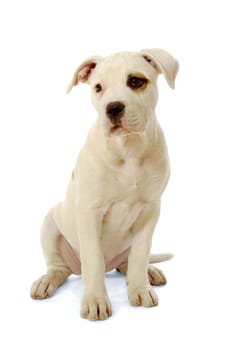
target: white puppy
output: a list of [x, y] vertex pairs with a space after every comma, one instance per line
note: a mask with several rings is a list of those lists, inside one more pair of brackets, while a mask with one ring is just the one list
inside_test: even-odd
[[84, 285], [84, 293], [81, 306], [81, 316], [92, 320], [105, 319], [111, 315], [111, 307], [107, 294], [104, 281], [104, 272], [114, 269], [127, 274], [128, 295], [131, 305], [153, 306], [158, 304], [158, 299], [151, 285], [166, 284], [164, 274], [148, 263], [158, 262], [168, 259], [169, 255], [150, 256], [152, 236], [159, 217], [161, 196], [169, 179], [169, 163], [166, 145], [163, 133], [156, 119], [154, 112], [158, 96], [156, 82], [160, 72], [164, 75], [170, 87], [174, 88], [174, 83], [178, 68], [178, 62], [168, 53], [160, 49], [150, 49], [139, 52], [128, 52], [118, 53], [106, 58], [92, 57], [88, 59], [78, 67], [68, 88], [68, 92], [80, 82], [89, 82], [92, 92], [92, 101], [98, 113], [98, 118], [91, 129], [84, 147], [79, 155], [69, 183], [66, 198], [51, 209], [45, 219], [41, 232], [41, 241], [48, 269], [46, 274], [32, 284], [31, 297], [40, 299], [48, 297], [72, 274], [82, 274]]

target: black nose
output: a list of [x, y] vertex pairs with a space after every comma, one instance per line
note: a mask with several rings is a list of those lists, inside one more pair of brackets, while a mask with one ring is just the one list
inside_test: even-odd
[[107, 105], [106, 109], [106, 113], [107, 115], [114, 124], [118, 124], [120, 121], [121, 117], [122, 117], [124, 112], [125, 106], [124, 104], [118, 101], [114, 102], [112, 102]]

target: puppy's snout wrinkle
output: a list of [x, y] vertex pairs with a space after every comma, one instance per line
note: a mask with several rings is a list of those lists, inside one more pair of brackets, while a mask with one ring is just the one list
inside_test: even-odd
[[116, 101], [108, 104], [106, 108], [106, 114], [107, 116], [111, 121], [114, 125], [116, 125], [120, 124], [120, 120], [124, 114], [125, 106], [122, 102]]

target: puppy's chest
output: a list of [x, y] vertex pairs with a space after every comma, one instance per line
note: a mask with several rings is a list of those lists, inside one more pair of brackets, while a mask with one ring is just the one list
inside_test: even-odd
[[149, 162], [143, 159], [132, 158], [125, 160], [118, 160], [118, 163], [113, 173], [114, 178], [113, 182], [115, 183], [117, 191], [116, 195], [124, 200], [129, 201], [133, 200], [138, 201], [147, 201], [148, 191], [153, 191], [153, 188], [156, 187], [156, 180], [155, 182], [156, 174], [156, 166], [153, 162]]
[[111, 188], [114, 188], [114, 191], [110, 192], [112, 196], [111, 203], [106, 212], [104, 220], [104, 235], [109, 232], [115, 233], [115, 228], [117, 228], [117, 235], [120, 241], [121, 239], [121, 232], [124, 237], [130, 230], [145, 206], [146, 203], [155, 201], [156, 199], [157, 186], [153, 177], [154, 169], [153, 165], [137, 159], [130, 159], [117, 165], [116, 169], [111, 173], [112, 179], [111, 184]]

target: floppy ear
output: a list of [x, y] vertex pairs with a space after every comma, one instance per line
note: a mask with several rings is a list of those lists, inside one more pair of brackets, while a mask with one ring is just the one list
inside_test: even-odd
[[143, 50], [140, 52], [145, 60], [155, 68], [158, 72], [163, 74], [169, 86], [174, 89], [175, 87], [175, 79], [179, 68], [179, 64], [178, 61], [167, 52], [161, 49], [160, 49], [154, 48], [156, 49], [147, 49]]
[[92, 70], [94, 70], [96, 66], [102, 59], [100, 56], [95, 56], [91, 57], [86, 60], [75, 70], [72, 81], [70, 83], [67, 89], [67, 93], [68, 93], [72, 90], [73, 86], [78, 85], [79, 82], [87, 83], [91, 74]]

